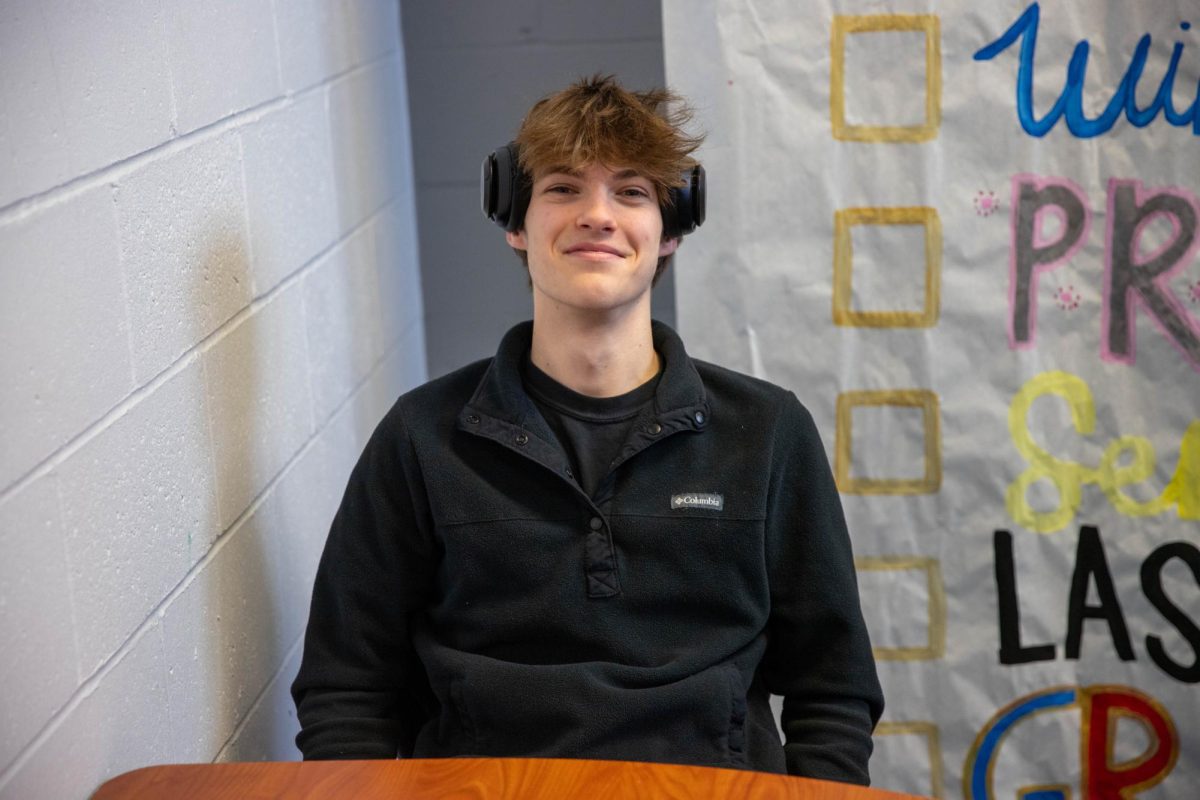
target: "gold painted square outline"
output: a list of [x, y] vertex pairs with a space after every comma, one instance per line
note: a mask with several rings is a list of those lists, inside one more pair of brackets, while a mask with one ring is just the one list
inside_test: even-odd
[[[835, 481], [839, 491], [845, 494], [895, 495], [931, 494], [939, 491], [942, 475], [940, 421], [938, 396], [930, 390], [918, 389], [850, 391], [839, 393], [836, 403], [835, 460], [834, 467]], [[920, 408], [923, 412], [924, 430], [924, 476], [916, 479], [857, 478], [850, 475], [852, 410], [860, 406], [896, 406]]]
[[[940, 21], [938, 15], [922, 14], [881, 14], [877, 15], [835, 15], [831, 26], [831, 76], [830, 109], [833, 137], [840, 141], [881, 142], [926, 142], [937, 137], [941, 119], [941, 82]], [[851, 125], [845, 122], [845, 38], [857, 32], [917, 31], [925, 33], [925, 119], [923, 124], [896, 126]]]
[[930, 765], [931, 792], [929, 796], [935, 798], [944, 798], [944, 778], [938, 725], [931, 721], [921, 721], [887, 722], [879, 722], [874, 732], [874, 736], [883, 736], [913, 734], [925, 736], [927, 740]]
[[[834, 245], [832, 314], [834, 323], [840, 326], [871, 327], [931, 327], [937, 323], [940, 309], [940, 280], [942, 256], [942, 232], [940, 218], [935, 208], [924, 206], [911, 207], [856, 207], [837, 210], [834, 215]], [[923, 309], [916, 311], [886, 311], [874, 310], [858, 311], [851, 308], [853, 256], [851, 228], [856, 225], [921, 225], [924, 229], [925, 292]]]
[[876, 660], [889, 661], [912, 661], [940, 659], [944, 657], [946, 641], [946, 601], [939, 560], [931, 557], [911, 556], [880, 556], [876, 557], [856, 557], [853, 562], [857, 571], [911, 571], [920, 570], [925, 573], [928, 598], [927, 607], [928, 623], [927, 645], [919, 647], [873, 647], [873, 654]]

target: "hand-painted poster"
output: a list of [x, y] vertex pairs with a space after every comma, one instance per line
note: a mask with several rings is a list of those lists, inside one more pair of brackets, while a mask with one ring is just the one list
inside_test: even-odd
[[826, 440], [854, 539], [860, 586], [888, 703], [871, 766], [875, 785], [946, 798], [1200, 798], [1200, 113], [1200, 5], [1195, 0], [995, 2], [831, 0], [665, 0], [664, 15], [668, 83], [696, 103], [709, 179], [708, 222], [680, 251], [677, 279], [679, 323], [694, 355], [759, 375], [793, 390], [814, 414]]

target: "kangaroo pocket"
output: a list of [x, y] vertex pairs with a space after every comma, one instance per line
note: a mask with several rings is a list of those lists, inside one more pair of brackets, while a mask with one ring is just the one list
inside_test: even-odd
[[475, 657], [456, 688], [462, 691], [458, 708], [480, 754], [504, 756], [600, 758], [711, 765], [743, 763], [745, 696], [740, 673], [732, 664], [722, 664], [673, 679], [668, 668], [638, 668], [594, 662], [563, 665], [518, 664]]

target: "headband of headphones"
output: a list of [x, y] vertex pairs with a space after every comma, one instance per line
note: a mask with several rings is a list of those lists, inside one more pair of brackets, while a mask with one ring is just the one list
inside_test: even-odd
[[[481, 180], [482, 208], [485, 216], [510, 233], [522, 229], [531, 194], [531, 180], [520, 169], [516, 143], [510, 143], [497, 149], [483, 160]], [[670, 240], [692, 232], [704, 222], [706, 207], [706, 185], [704, 168], [697, 164], [683, 175], [685, 186], [670, 188], [670, 202], [661, 209], [663, 218], [663, 237]]]

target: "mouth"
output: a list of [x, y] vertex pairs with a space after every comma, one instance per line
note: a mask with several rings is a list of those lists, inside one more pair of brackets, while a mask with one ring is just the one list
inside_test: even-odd
[[611, 258], [623, 258], [625, 254], [613, 246], [599, 243], [582, 243], [566, 249], [565, 254], [590, 259], [601, 260]]

